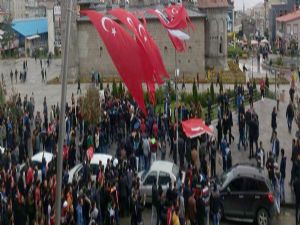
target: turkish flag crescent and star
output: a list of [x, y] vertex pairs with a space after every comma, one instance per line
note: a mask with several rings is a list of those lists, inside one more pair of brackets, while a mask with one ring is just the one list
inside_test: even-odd
[[192, 23], [191, 23], [188, 15], [185, 9], [182, 5], [173, 5], [168, 7], [165, 10], [167, 16], [162, 12], [157, 9], [156, 10], [152, 9], [147, 10], [147, 12], [153, 15], [157, 16], [163, 26], [167, 29], [169, 38], [173, 44], [173, 45], [177, 51], [182, 52], [186, 50], [186, 46], [185, 42], [178, 37], [174, 36], [170, 31], [171, 30], [186, 29], [188, 26], [188, 20], [190, 23], [192, 27]]
[[152, 103], [155, 104], [155, 82], [159, 84], [163, 84], [162, 76], [169, 77], [168, 73], [167, 73], [157, 46], [150, 35], [147, 31], [143, 24], [131, 13], [121, 8], [117, 8], [109, 11], [108, 13], [112, 15], [118, 19], [129, 29], [134, 33], [137, 42], [141, 49], [142, 58], [146, 59], [148, 60], [143, 60], [143, 65], [145, 73], [143, 75], [144, 82], [146, 82], [149, 94], [149, 98]]
[[140, 47], [136, 43], [136, 42], [127, 31], [126, 31], [117, 23], [108, 17], [98, 12], [91, 10], [82, 10], [81, 14], [88, 16], [90, 20], [94, 26], [97, 30], [110, 55], [115, 66], [128, 89], [132, 96], [135, 100], [143, 112], [146, 114], [143, 91], [142, 88], [142, 82], [143, 80], [141, 74], [143, 74], [142, 58], [140, 56]]

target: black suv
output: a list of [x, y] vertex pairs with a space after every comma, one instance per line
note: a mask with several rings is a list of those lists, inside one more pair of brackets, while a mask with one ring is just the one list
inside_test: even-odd
[[256, 167], [249, 165], [244, 165], [238, 164], [233, 167], [226, 173], [221, 176], [219, 180], [220, 185], [221, 207], [221, 216], [229, 220], [233, 220], [245, 222], [257, 222], [258, 225], [268, 225], [275, 211], [275, 207], [273, 189], [270, 181], [264, 171], [261, 170]]

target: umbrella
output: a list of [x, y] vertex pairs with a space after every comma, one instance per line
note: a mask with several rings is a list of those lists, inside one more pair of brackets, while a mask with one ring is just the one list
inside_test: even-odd
[[185, 132], [186, 136], [190, 138], [194, 138], [202, 135], [205, 134], [213, 135], [213, 132], [211, 128], [206, 125], [202, 119], [191, 119], [182, 122], [183, 131]]
[[258, 45], [258, 41], [254, 40], [251, 40], [251, 45]]
[[269, 44], [269, 41], [266, 39], [264, 39], [260, 42], [264, 44]]

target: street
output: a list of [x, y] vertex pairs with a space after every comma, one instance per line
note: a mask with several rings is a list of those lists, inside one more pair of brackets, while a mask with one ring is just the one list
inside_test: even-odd
[[[273, 219], [272, 223], [269, 225], [293, 225], [295, 221], [295, 211], [294, 209], [284, 208], [279, 216], [275, 216]], [[150, 206], [147, 206], [143, 213], [144, 225], [150, 225], [151, 217], [151, 210]], [[246, 225], [250, 223], [235, 222], [231, 221], [224, 220], [220, 222], [220, 225], [241, 225], [245, 224]], [[127, 218], [123, 218], [120, 220], [120, 224], [123, 225], [130, 225], [130, 219], [128, 216]], [[212, 223], [213, 222], [209, 223], [212, 224]]]

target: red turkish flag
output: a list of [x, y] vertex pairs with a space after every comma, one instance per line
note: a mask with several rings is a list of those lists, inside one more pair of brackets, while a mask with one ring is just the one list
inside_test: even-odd
[[94, 26], [97, 30], [110, 55], [115, 66], [128, 89], [132, 96], [135, 100], [143, 112], [146, 113], [144, 101], [144, 97], [142, 87], [142, 79], [141, 74], [143, 74], [144, 70], [142, 62], [141, 53], [140, 47], [136, 43], [136, 42], [127, 31], [126, 31], [117, 23], [111, 19], [98, 12], [89, 10], [85, 10], [80, 13], [87, 16], [88, 16], [90, 20]]
[[[172, 8], [170, 14], [170, 9], [168, 9], [167, 17], [164, 13], [157, 9], [156, 10], [152, 9], [147, 10], [148, 13], [152, 14], [157, 16], [164, 27], [170, 29], [184, 29], [188, 27], [187, 17], [187, 13], [184, 7], [183, 6], [181, 7]], [[175, 13], [177, 14], [172, 14], [172, 11]]]
[[[195, 28], [192, 22], [191, 21], [189, 16], [186, 10], [183, 5], [179, 5], [173, 4], [164, 9], [165, 12], [167, 16], [170, 21], [174, 20], [174, 18], [179, 17], [179, 19], [185, 20], [182, 24], [184, 27], [186, 24], [186, 27], [180, 29], [184, 29], [188, 27], [188, 23], [192, 28], [194, 30]], [[177, 29], [179, 29], [178, 27]]]
[[118, 19], [129, 29], [133, 32], [136, 37], [137, 42], [143, 51], [142, 52], [142, 58], [148, 59], [143, 61], [143, 65], [145, 73], [143, 74], [143, 78], [147, 85], [150, 100], [154, 105], [155, 101], [155, 81], [159, 84], [163, 84], [162, 76], [168, 77], [169, 76], [163, 64], [161, 56], [157, 46], [143, 24], [131, 13], [123, 9], [119, 8], [118, 9], [114, 9], [108, 12], [108, 13], [112, 15]]
[[151, 14], [156, 15], [164, 27], [167, 28], [169, 37], [174, 46], [177, 51], [182, 52], [186, 50], [186, 45], [184, 41], [175, 36], [170, 33], [170, 30], [174, 30], [183, 29], [187, 28], [188, 26], [189, 17], [185, 9], [182, 5], [174, 5], [167, 7], [165, 10], [166, 16], [162, 11], [150, 9], [146, 11]]

